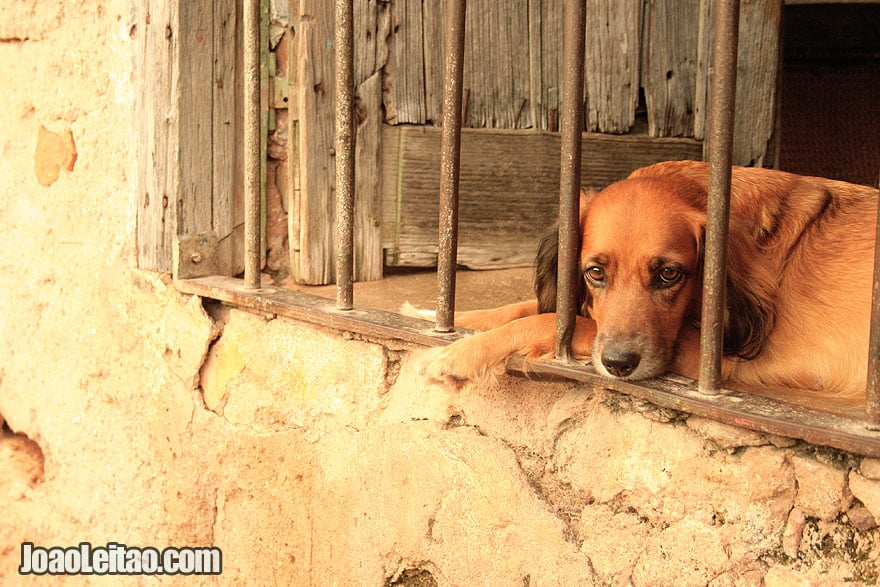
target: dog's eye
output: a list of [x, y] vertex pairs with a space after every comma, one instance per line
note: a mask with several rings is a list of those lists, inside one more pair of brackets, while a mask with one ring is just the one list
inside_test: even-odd
[[605, 279], [605, 271], [603, 267], [599, 266], [593, 266], [588, 268], [587, 268], [584, 274], [587, 281], [595, 285], [600, 285], [604, 283]]
[[667, 287], [675, 284], [682, 278], [683, 274], [681, 270], [675, 267], [669, 266], [660, 269], [657, 275], [658, 277], [658, 285]]

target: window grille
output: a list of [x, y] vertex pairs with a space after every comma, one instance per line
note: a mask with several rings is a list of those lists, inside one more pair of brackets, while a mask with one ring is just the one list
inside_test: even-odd
[[[712, 84], [712, 125], [708, 132], [710, 173], [701, 338], [701, 364], [698, 382], [671, 375], [643, 383], [601, 378], [589, 367], [569, 359], [576, 309], [578, 204], [583, 116], [585, 0], [566, 0], [563, 62], [564, 82], [560, 115], [562, 136], [561, 158], [557, 360], [529, 365], [529, 372], [561, 377], [633, 395], [655, 404], [763, 432], [788, 436], [880, 458], [880, 221], [875, 259], [866, 401], [863, 416], [843, 415], [772, 399], [761, 395], [722, 389], [720, 375], [725, 273], [725, 243], [729, 213], [739, 10], [740, 0], [718, 0], [716, 7], [715, 45]], [[373, 338], [391, 338], [431, 346], [447, 344], [459, 336], [453, 328], [458, 208], [458, 192], [462, 99], [462, 70], [466, 0], [445, 0], [446, 15], [442, 143], [437, 320], [432, 333], [419, 321], [394, 314], [358, 308], [353, 303], [352, 213], [354, 194], [354, 160], [352, 63], [354, 53], [352, 27], [353, 0], [336, 0], [336, 72], [337, 302], [275, 287], [261, 288], [259, 281], [260, 244], [259, 180], [246, 180], [246, 255], [244, 280], [215, 276], [178, 280], [178, 287], [184, 291]], [[245, 1], [246, 96], [245, 129], [246, 167], [259, 169], [259, 141], [253, 128], [259, 129], [259, 76], [258, 72], [259, 48], [259, 0]], [[510, 359], [507, 366], [513, 370], [525, 370], [521, 359]]]

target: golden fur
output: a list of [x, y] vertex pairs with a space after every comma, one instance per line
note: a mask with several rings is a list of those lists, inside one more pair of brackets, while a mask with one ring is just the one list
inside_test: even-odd
[[[728, 254], [723, 375], [727, 385], [749, 388], [800, 388], [817, 392], [863, 396], [866, 382], [870, 302], [878, 191], [870, 187], [764, 169], [733, 168]], [[581, 206], [581, 311], [576, 324], [572, 353], [579, 358], [591, 358], [599, 374], [641, 380], [670, 371], [695, 379], [699, 366], [699, 323], [702, 281], [702, 248], [706, 219], [707, 164], [696, 162], [666, 162], [643, 168], [600, 192], [583, 194]], [[539, 255], [536, 283], [537, 301], [456, 315], [456, 325], [486, 331], [432, 351], [422, 371], [433, 380], [457, 384], [480, 376], [512, 354], [539, 360], [553, 357], [555, 344], [555, 237], [551, 234]]]

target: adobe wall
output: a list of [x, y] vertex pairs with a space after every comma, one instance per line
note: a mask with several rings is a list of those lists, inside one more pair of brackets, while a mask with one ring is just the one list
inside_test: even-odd
[[134, 267], [136, 202], [131, 24], [128, 2], [40, 1], [0, 3], [0, 363], [0, 417], [7, 423], [0, 436], [0, 584], [16, 583], [21, 542], [45, 546], [120, 543], [136, 546], [219, 546], [223, 552], [223, 576], [164, 579], [189, 585], [233, 583], [375, 585], [776, 585], [877, 583], [880, 552], [880, 462], [733, 428], [569, 384], [504, 377], [495, 385], [456, 393], [425, 385], [413, 371], [413, 349], [390, 341], [374, 341], [229, 309], [176, 293], [167, 278]]

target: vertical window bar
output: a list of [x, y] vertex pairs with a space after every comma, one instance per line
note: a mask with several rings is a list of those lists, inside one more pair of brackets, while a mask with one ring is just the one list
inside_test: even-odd
[[450, 332], [454, 330], [455, 283], [457, 259], [459, 179], [460, 175], [460, 148], [462, 117], [462, 89], [466, 0], [445, 0], [445, 35], [441, 153], [438, 271], [438, 298], [435, 330], [439, 332]]
[[260, 96], [261, 92], [260, 61], [260, 0], [246, 0], [243, 9], [244, 63], [244, 152], [245, 248], [244, 279], [246, 289], [256, 289], [260, 287], [261, 233], [261, 113]]
[[870, 331], [867, 386], [866, 395], [866, 425], [869, 430], [880, 430], [880, 210], [878, 210], [872, 295], [872, 310], [870, 324]]
[[353, 115], [354, 100], [353, 89], [353, 0], [335, 0], [335, 82], [336, 102], [335, 117], [336, 221], [336, 270], [337, 310], [349, 310], [353, 309], [354, 249], [353, 241], [354, 219], [353, 213], [354, 201], [354, 153], [355, 141]]
[[585, 25], [585, 0], [566, 0], [564, 10], [563, 65], [563, 91], [561, 109], [561, 148], [557, 304], [557, 325], [556, 354], [559, 359], [568, 360], [571, 356], [571, 344], [576, 318], [578, 266], [579, 197], [581, 181], [581, 160], [584, 107], [583, 93], [584, 83]]
[[719, 0], [714, 7], [716, 11], [710, 129], [709, 138], [709, 175], [702, 315], [701, 320], [701, 356], [698, 389], [705, 394], [717, 394], [721, 385], [721, 368], [725, 306], [726, 266], [726, 242], [729, 220], [732, 155], [735, 101], [739, 10], [739, 0]]

